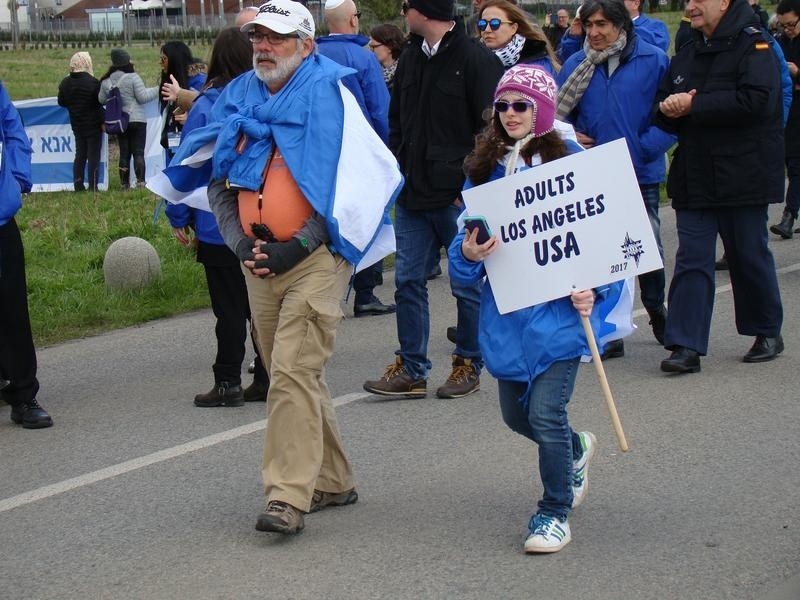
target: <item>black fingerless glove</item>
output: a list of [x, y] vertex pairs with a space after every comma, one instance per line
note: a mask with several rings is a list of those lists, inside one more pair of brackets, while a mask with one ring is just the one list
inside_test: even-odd
[[266, 268], [275, 274], [281, 274], [290, 270], [305, 258], [309, 256], [309, 252], [306, 246], [297, 238], [293, 237], [288, 241], [284, 242], [266, 243], [261, 244], [260, 249], [262, 253], [267, 255], [268, 259], [255, 261], [255, 268]]
[[246, 260], [254, 260], [254, 255], [252, 250], [254, 246], [254, 240], [245, 237], [238, 242], [235, 249], [235, 253], [240, 261], [243, 262]]

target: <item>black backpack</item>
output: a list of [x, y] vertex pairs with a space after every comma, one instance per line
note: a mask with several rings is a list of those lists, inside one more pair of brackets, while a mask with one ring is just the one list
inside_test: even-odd
[[[123, 109], [121, 93], [118, 86], [112, 84], [108, 94], [108, 98], [104, 108], [104, 124], [106, 133], [112, 135], [118, 135], [124, 133], [127, 129], [129, 121], [129, 115]], [[122, 76], [118, 82], [122, 80]]]

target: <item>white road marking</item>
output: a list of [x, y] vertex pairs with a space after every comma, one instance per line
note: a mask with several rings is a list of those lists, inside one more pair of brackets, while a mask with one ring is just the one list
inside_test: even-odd
[[[38, 488], [0, 501], [0, 513], [63, 493], [155, 464], [169, 460], [265, 429], [266, 419], [264, 419], [208, 436], [114, 465], [56, 483]], [[346, 394], [333, 399], [334, 406], [340, 406], [371, 396], [367, 392]]]
[[[166, 449], [50, 485], [44, 486], [0, 501], [0, 513], [4, 512], [81, 487], [175, 458], [253, 433], [264, 429], [267, 420], [261, 420]], [[344, 394], [332, 400], [335, 407], [342, 406], [370, 396], [371, 394], [363, 392]], [[800, 270], [800, 263], [777, 269], [777, 274], [785, 274]], [[729, 283], [716, 288], [715, 295], [732, 290]], [[633, 312], [634, 319], [646, 315], [646, 310], [642, 308]]]

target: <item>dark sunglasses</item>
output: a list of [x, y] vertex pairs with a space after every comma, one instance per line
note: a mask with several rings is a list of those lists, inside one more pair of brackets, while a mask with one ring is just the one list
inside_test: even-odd
[[531, 102], [522, 100], [510, 102], [504, 101], [496, 101], [494, 104], [495, 111], [503, 113], [507, 111], [510, 107], [516, 113], [523, 113], [535, 105]]
[[354, 15], [355, 17], [360, 19], [362, 17], [362, 13], [361, 11], [357, 11]]
[[410, 9], [414, 8], [411, 3], [412, 2], [406, 1], [404, 1], [401, 6], [401, 14], [405, 15]]
[[489, 20], [483, 19], [479, 19], [477, 22], [477, 27], [479, 31], [485, 31], [488, 25], [492, 31], [497, 31], [503, 23], [510, 24], [514, 23], [510, 21], [503, 21], [498, 18], [493, 18]]

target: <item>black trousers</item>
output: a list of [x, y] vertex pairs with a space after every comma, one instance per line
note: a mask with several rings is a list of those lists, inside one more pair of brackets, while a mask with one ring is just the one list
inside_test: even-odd
[[[198, 242], [198, 254], [197, 259], [204, 267], [213, 312], [216, 318], [215, 332], [217, 341], [217, 352], [213, 368], [215, 382], [228, 382], [235, 386], [241, 384], [241, 366], [245, 356], [245, 344], [248, 328], [247, 321], [251, 318], [245, 280], [237, 258], [233, 252], [226, 246]], [[269, 382], [269, 378], [260, 358], [257, 344], [252, 340], [256, 355], [254, 380], [265, 383]]]
[[146, 122], [130, 122], [127, 129], [124, 134], [117, 136], [118, 140], [120, 156], [119, 161], [120, 177], [123, 187], [129, 187], [130, 183], [130, 178], [129, 173], [131, 157], [133, 157], [134, 171], [137, 181], [142, 184], [145, 180], [145, 161], [144, 156], [146, 141]]
[[20, 233], [15, 220], [11, 220], [0, 228], [0, 376], [11, 383], [1, 391], [3, 400], [12, 405], [24, 403], [35, 398], [39, 388], [37, 377], [37, 363], [28, 310], [24, 253]]
[[[100, 130], [89, 135], [82, 135], [72, 130], [76, 141], [76, 152], [73, 164], [73, 178], [75, 191], [82, 191], [87, 188], [92, 191], [96, 190], [99, 177], [100, 154], [102, 137]], [[88, 166], [88, 183], [85, 185], [85, 172]]]
[[676, 209], [676, 222], [679, 242], [674, 273], [668, 295], [668, 314], [665, 331], [665, 347], [671, 350], [678, 346], [688, 347], [705, 356], [707, 351], [715, 293], [715, 252], [717, 234], [721, 237], [728, 262], [733, 295], [737, 331], [742, 335], [775, 337], [781, 332], [783, 312], [773, 256], [768, 246], [767, 221], [767, 205], [700, 210]]
[[374, 295], [373, 290], [378, 285], [381, 280], [383, 265], [383, 261], [381, 260], [372, 265], [363, 269], [354, 275], [353, 280], [353, 288], [355, 292], [355, 305], [369, 304], [378, 300]]

